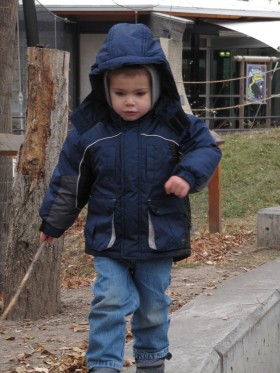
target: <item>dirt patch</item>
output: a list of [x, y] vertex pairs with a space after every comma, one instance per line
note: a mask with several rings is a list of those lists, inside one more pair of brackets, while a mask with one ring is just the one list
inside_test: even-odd
[[[47, 317], [34, 321], [15, 322], [5, 321], [0, 331], [0, 373], [12, 372], [23, 373], [41, 372], [45, 373], [72, 372], [86, 372], [84, 356], [87, 343], [88, 329], [87, 319], [92, 296], [87, 275], [76, 289], [62, 289], [62, 308], [60, 314]], [[208, 257], [204, 248], [200, 254], [205, 260], [195, 260], [183, 261], [175, 265], [172, 271], [172, 282], [168, 292], [172, 300], [171, 311], [172, 313], [195, 297], [202, 293], [210, 296], [218, 284], [232, 277], [251, 270], [280, 256], [280, 251], [276, 249], [256, 249], [254, 234], [250, 234], [242, 245], [232, 244], [232, 248], [225, 251], [223, 257], [216, 254], [214, 260], [209, 253]], [[65, 271], [65, 285], [74, 286], [70, 279], [76, 278], [71, 272], [77, 264], [69, 264], [69, 272]], [[68, 265], [66, 256], [64, 266]], [[79, 260], [88, 261], [88, 257]], [[204, 245], [200, 241], [200, 247]]]

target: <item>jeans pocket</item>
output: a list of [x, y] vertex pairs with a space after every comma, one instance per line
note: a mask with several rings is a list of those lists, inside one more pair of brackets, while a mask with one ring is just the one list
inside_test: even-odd
[[87, 221], [85, 227], [85, 237], [87, 246], [90, 250], [97, 251], [103, 251], [112, 247], [115, 242], [116, 238], [114, 219], [114, 214], [116, 199], [94, 196], [90, 198], [88, 206], [88, 214]]
[[187, 239], [189, 234], [184, 201], [176, 197], [171, 197], [167, 199], [157, 199], [148, 201], [148, 219], [149, 235], [148, 239], [149, 247], [154, 250], [166, 251], [171, 250], [175, 250], [186, 247]]

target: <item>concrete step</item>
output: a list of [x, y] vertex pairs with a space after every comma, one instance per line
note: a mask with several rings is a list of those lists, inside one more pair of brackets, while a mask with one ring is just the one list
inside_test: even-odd
[[[201, 295], [194, 299], [172, 315], [170, 330], [170, 351], [174, 357], [166, 363], [166, 373], [280, 373], [280, 258], [272, 262], [259, 267], [253, 270], [226, 281], [221, 284], [213, 291], [211, 296]], [[126, 348], [126, 358], [132, 359], [132, 347], [130, 343]], [[123, 373], [135, 373], [135, 365], [128, 368], [124, 368]]]

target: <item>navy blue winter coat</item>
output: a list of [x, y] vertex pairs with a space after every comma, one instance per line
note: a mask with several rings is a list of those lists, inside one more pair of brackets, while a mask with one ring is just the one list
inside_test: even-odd
[[[59, 160], [40, 210], [42, 221], [41, 230], [49, 236], [58, 237], [71, 226], [82, 209], [88, 202], [88, 209], [85, 231], [86, 252], [96, 256], [107, 256], [118, 259], [142, 259], [163, 257], [172, 257], [176, 260], [190, 255], [189, 222], [187, 199], [165, 194], [164, 185], [171, 175], [180, 176], [190, 184], [192, 193], [200, 190], [208, 183], [222, 155], [205, 124], [195, 117], [184, 113], [181, 106], [179, 97], [171, 70], [159, 43], [154, 40], [149, 29], [141, 24], [119, 24], [112, 27], [96, 58], [96, 62], [92, 67], [90, 75], [92, 92], [71, 116], [73, 126], [64, 143]], [[161, 94], [158, 102], [150, 112], [135, 122], [126, 122], [117, 115], [106, 101], [104, 92], [103, 79], [105, 71], [119, 68], [126, 64], [153, 64], [159, 71], [161, 82]]]

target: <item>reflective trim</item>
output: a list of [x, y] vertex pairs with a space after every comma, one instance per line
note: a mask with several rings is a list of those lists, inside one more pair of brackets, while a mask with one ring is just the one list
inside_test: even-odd
[[149, 230], [148, 239], [149, 247], [154, 250], [158, 250], [157, 249], [155, 241], [155, 233], [151, 218], [149, 211], [148, 213], [148, 224]]
[[77, 179], [76, 188], [76, 208], [80, 210], [78, 206], [78, 195], [79, 183], [81, 175], [81, 166], [84, 160], [85, 155], [88, 149], [92, 146], [101, 141], [108, 140], [106, 139], [111, 139], [115, 137], [119, 136], [122, 134], [121, 132], [117, 134], [116, 135], [107, 137], [101, 138], [92, 143], [88, 145], [84, 151], [82, 158], [79, 165], [79, 174]]
[[157, 137], [169, 142], [171, 142], [177, 145], [178, 146], [180, 145], [175, 141], [171, 139], [169, 139], [159, 135], [153, 135], [142, 133], [140, 135], [148, 137]]
[[115, 242], [116, 240], [115, 226], [114, 223], [114, 214], [113, 212], [112, 223], [112, 232], [110, 240], [107, 246], [107, 249], [111, 248]]

